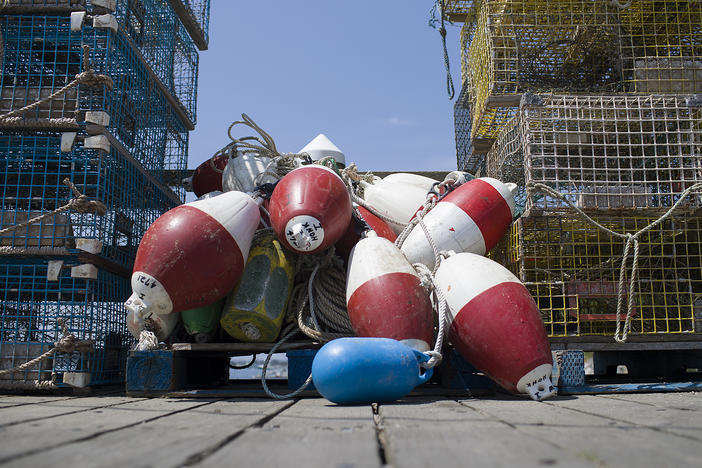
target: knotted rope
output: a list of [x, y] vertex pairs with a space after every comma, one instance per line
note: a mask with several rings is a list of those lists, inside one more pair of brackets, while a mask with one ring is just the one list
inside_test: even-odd
[[50, 95], [33, 103], [19, 109], [14, 110], [0, 116], [0, 122], [5, 123], [5, 121], [15, 116], [22, 114], [27, 111], [31, 110], [47, 102], [54, 100], [79, 84], [91, 87], [100, 86], [106, 86], [110, 91], [114, 85], [113, 79], [106, 75], [96, 74], [94, 70], [90, 67], [89, 58], [89, 45], [83, 45], [83, 54], [82, 65], [83, 71], [75, 76], [74, 80], [62, 88]]
[[[455, 95], [455, 90], [451, 74], [446, 42], [446, 36], [447, 32], [445, 26], [445, 0], [436, 0], [431, 13], [431, 17], [429, 21], [429, 25], [437, 30], [437, 23], [439, 23], [438, 30], [442, 38], [443, 54], [444, 62], [446, 70], [446, 83], [449, 100], [453, 99]], [[436, 18], [438, 13], [439, 19]]]
[[[672, 216], [690, 194], [696, 191], [702, 190], [702, 183], [697, 183], [689, 187], [682, 192], [679, 199], [659, 218], [635, 233], [619, 233], [604, 226], [593, 219], [559, 192], [545, 184], [537, 183], [528, 183], [527, 188], [531, 191], [538, 190], [546, 194], [563, 201], [589, 223], [609, 235], [624, 240], [625, 244], [620, 269], [617, 299], [616, 327], [614, 338], [619, 343], [625, 342], [631, 329], [631, 320], [633, 315], [635, 290], [638, 272], [639, 252], [639, 237]], [[624, 293], [626, 286], [626, 265], [633, 246], [633, 257], [629, 277], [629, 289], [626, 314], [623, 326], [621, 322], [622, 310], [624, 306]]]
[[59, 340], [54, 343], [52, 348], [39, 356], [11, 369], [0, 370], [0, 375], [8, 374], [23, 371], [39, 363], [57, 352], [66, 353], [80, 352], [83, 353], [92, 352], [94, 344], [92, 340], [78, 340], [74, 334], [69, 333], [64, 318], [59, 318], [57, 321], [63, 335]]
[[86, 195], [80, 193], [74, 184], [67, 178], [62, 182], [70, 188], [74, 196], [68, 203], [50, 212], [45, 213], [41, 215], [16, 225], [10, 226], [0, 230], [0, 235], [15, 231], [24, 227], [40, 222], [45, 219], [65, 211], [72, 209], [80, 213], [94, 213], [104, 217], [107, 211], [106, 205], [96, 200], [89, 200]]

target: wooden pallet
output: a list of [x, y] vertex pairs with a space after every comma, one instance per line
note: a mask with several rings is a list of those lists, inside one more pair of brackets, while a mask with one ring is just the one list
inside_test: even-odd
[[[126, 377], [126, 392], [129, 397], [197, 397], [202, 398], [267, 397], [259, 380], [229, 380], [229, 357], [236, 355], [246, 355], [269, 352], [273, 343], [176, 343], [169, 350], [133, 351], [128, 355]], [[450, 350], [430, 381], [414, 390], [411, 395], [435, 395], [474, 396], [492, 394], [496, 388], [495, 384], [462, 359], [455, 351]], [[270, 380], [268, 385], [274, 393], [283, 394], [298, 388], [309, 376], [314, 354], [321, 344], [307, 341], [287, 343], [278, 348], [278, 352], [288, 352], [288, 381]], [[303, 396], [320, 396], [312, 385], [299, 395]]]

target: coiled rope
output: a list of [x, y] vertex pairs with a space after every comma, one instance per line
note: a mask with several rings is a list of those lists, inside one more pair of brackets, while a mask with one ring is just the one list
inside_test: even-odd
[[[253, 184], [258, 186], [268, 177], [278, 180], [288, 173], [302, 165], [303, 161], [310, 162], [309, 154], [304, 153], [300, 154], [294, 153], [280, 153], [272, 136], [264, 130], [252, 119], [247, 114], [241, 113], [242, 120], [233, 121], [226, 132], [232, 143], [223, 149], [228, 149], [229, 158], [236, 158], [240, 154], [253, 154], [270, 160], [262, 173], [258, 174]], [[232, 130], [239, 125], [248, 127], [256, 132], [259, 136], [251, 135], [237, 138], [232, 135]]]
[[[631, 320], [633, 315], [635, 291], [638, 273], [639, 251], [639, 237], [671, 217], [676, 210], [680, 207], [687, 197], [694, 192], [702, 190], [702, 183], [697, 183], [689, 187], [682, 192], [679, 199], [659, 218], [635, 233], [620, 233], [612, 230], [597, 222], [558, 191], [544, 184], [538, 183], [529, 183], [526, 188], [531, 191], [539, 191], [565, 202], [571, 208], [577, 212], [585, 220], [592, 225], [611, 236], [624, 240], [625, 244], [621, 262], [617, 298], [616, 327], [614, 337], [615, 341], [622, 343], [626, 341], [631, 328]], [[627, 262], [633, 246], [633, 257], [629, 275], [629, 281], [627, 307], [627, 313], [622, 327], [621, 319], [624, 305], [624, 292], [626, 288], [626, 278]]]

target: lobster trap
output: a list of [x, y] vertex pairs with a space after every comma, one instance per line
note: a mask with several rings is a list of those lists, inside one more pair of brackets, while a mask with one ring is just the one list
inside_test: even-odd
[[522, 93], [531, 92], [596, 93], [662, 93], [689, 94], [702, 92], [702, 4], [697, 1], [666, 0], [662, 1], [633, 0], [627, 8], [621, 8], [606, 0], [566, 0], [555, 2], [539, 0], [482, 0], [476, 3], [477, 13], [474, 18], [464, 24], [462, 35], [462, 79], [471, 83], [471, 99], [474, 103], [471, 138], [493, 140], [515, 113]]
[[200, 50], [207, 50], [209, 38], [210, 0], [168, 0], [170, 5], [179, 17], [193, 40]]
[[1, 198], [0, 205], [0, 226], [6, 228], [53, 211], [67, 203], [74, 195], [62, 181], [67, 178], [88, 198], [102, 202], [107, 209], [104, 215], [93, 212], [79, 212], [73, 209], [48, 217], [39, 222], [0, 236], [0, 246], [4, 255], [80, 255], [85, 249], [80, 246], [87, 241], [100, 241], [99, 247], [91, 247], [90, 252], [108, 260], [114, 271], [130, 270], [140, 240], [147, 228], [164, 212], [180, 204], [182, 200], [132, 160], [114, 148], [107, 152], [78, 146], [70, 152], [61, 152], [61, 136], [27, 135], [0, 136], [0, 147], [3, 157], [0, 161]]
[[[565, 200], [585, 211], [665, 211], [678, 202], [686, 189], [702, 181], [702, 102], [694, 96], [657, 95], [657, 96], [618, 95], [531, 95], [506, 127], [487, 156], [487, 174], [504, 181], [517, 183], [523, 189], [517, 196], [517, 202], [524, 205], [527, 212], [554, 212], [571, 210]], [[692, 211], [702, 206], [702, 195], [697, 191], [690, 194], [679, 207], [679, 212]], [[537, 189], [531, 184], [543, 184], [558, 192], [559, 197]]]
[[163, 86], [143, 61], [127, 37], [109, 30], [84, 27], [81, 32], [71, 32], [69, 18], [37, 16], [5, 16], [0, 19], [5, 38], [0, 112], [7, 112], [22, 108], [54, 93], [70, 83], [83, 68], [83, 44], [90, 47], [89, 61], [95, 72], [109, 76], [114, 84], [110, 87], [102, 85], [94, 86], [79, 84], [60, 96], [22, 113], [22, 119], [10, 126], [5, 120], [1, 124], [6, 131], [26, 131], [26, 126], [32, 124], [32, 129], [65, 130], [72, 131], [85, 126], [88, 112], [98, 111], [105, 114], [108, 121], [103, 123], [125, 148], [149, 170], [162, 170], [164, 164], [162, 152], [166, 136], [164, 130], [170, 121], [178, 118], [186, 131], [193, 125], [181, 106]]
[[70, 261], [57, 260], [13, 261], [3, 260], [0, 264], [0, 371], [12, 369], [50, 350], [63, 335], [61, 320], [66, 324], [67, 330], [79, 340], [92, 342], [91, 351], [58, 352], [24, 370], [10, 373], [0, 373], [0, 388], [41, 388], [42, 383], [62, 384], [67, 373], [89, 376], [83, 383], [98, 384], [116, 383], [124, 380], [126, 355], [133, 339], [126, 328], [122, 301], [130, 292], [129, 280], [101, 270], [95, 279], [74, 278], [71, 273], [73, 266]]
[[[175, 97], [190, 120], [194, 123], [196, 116], [196, 103], [198, 56], [196, 46], [174, 10], [167, 2], [158, 0], [116, 0], [111, 6], [107, 1], [93, 2], [82, 0], [15, 0], [16, 5], [11, 4], [0, 12], [7, 14], [12, 12], [36, 15], [38, 19], [51, 15], [74, 13], [83, 14], [87, 12], [89, 16], [82, 18], [85, 25], [96, 25], [90, 21], [106, 12], [114, 13], [114, 34], [119, 29], [120, 33], [126, 37], [130, 46], [136, 51], [138, 58], [148, 66], [164, 89]], [[111, 29], [109, 21], [104, 20], [103, 28]], [[106, 9], [104, 5], [108, 5], [116, 10]], [[83, 29], [92, 30], [91, 26]]]
[[[529, 289], [540, 310], [549, 336], [611, 335], [615, 333], [620, 284], [620, 270], [625, 244], [623, 240], [609, 235], [574, 213], [568, 216], [540, 215], [523, 216], [515, 222], [503, 242], [489, 256], [508, 267]], [[676, 216], [665, 220], [639, 237], [640, 248], [631, 322], [631, 334], [666, 334], [702, 332], [702, 216]], [[602, 226], [619, 233], [635, 233], [658, 219], [639, 215], [623, 216], [610, 213], [594, 217]], [[625, 319], [633, 253], [628, 258], [622, 293], [624, 307], [621, 311], [621, 321]]]
[[477, 154], [470, 137], [471, 133], [471, 104], [469, 101], [468, 85], [464, 84], [454, 105], [454, 121], [455, 137], [457, 160], [457, 168], [462, 171], [466, 171], [470, 173], [475, 174], [484, 162], [485, 155]]

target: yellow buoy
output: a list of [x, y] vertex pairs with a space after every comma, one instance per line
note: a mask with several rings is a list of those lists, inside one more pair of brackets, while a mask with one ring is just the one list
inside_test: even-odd
[[294, 278], [294, 270], [291, 253], [284, 250], [272, 230], [267, 230], [255, 236], [241, 280], [228, 297], [220, 321], [222, 328], [233, 337], [244, 342], [273, 342], [279, 334], [285, 315], [285, 310], [291, 294]]

